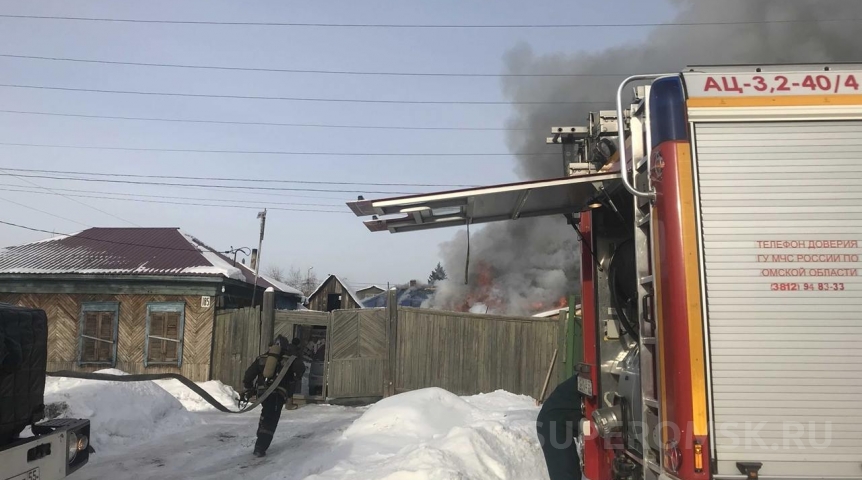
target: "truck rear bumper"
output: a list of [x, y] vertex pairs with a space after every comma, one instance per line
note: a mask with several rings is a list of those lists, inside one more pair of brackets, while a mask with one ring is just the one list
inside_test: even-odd
[[64, 478], [87, 463], [92, 449], [89, 445], [90, 429], [89, 420], [69, 419], [59, 419], [37, 424], [34, 429], [35, 436], [21, 439], [3, 447], [0, 451], [0, 465], [4, 465], [0, 480], [24, 478], [28, 479], [37, 478], [41, 480], [55, 480]]

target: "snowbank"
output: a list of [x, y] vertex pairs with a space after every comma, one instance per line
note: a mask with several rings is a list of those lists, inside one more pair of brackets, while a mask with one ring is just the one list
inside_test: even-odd
[[466, 478], [478, 480], [517, 479], [547, 479], [544, 462], [535, 432], [535, 421], [538, 411], [531, 398], [501, 391], [463, 398], [438, 388], [429, 388], [387, 398], [374, 405], [345, 431], [334, 457], [343, 459], [331, 468], [308, 478], [316, 480], [354, 478], [373, 480], [458, 480]]
[[[154, 382], [156, 384], [179, 401], [185, 409], [192, 412], [209, 411], [218, 411], [217, 409], [204, 400], [190, 389], [177, 380], [169, 379], [171, 380], [158, 380]], [[208, 393], [216, 400], [224, 406], [237, 410], [237, 403], [239, 399], [239, 395], [232, 387], [228, 386], [217, 380], [203, 382], [198, 382], [197, 385], [204, 389]]]
[[[48, 418], [85, 418], [91, 421], [91, 440], [97, 451], [109, 451], [124, 445], [132, 445], [152, 439], [159, 435], [176, 431], [195, 425], [200, 422], [186, 411], [178, 400], [153, 382], [136, 382], [124, 383], [48, 377], [46, 381], [45, 399]], [[126, 375], [121, 370], [106, 369], [96, 372], [115, 375]]]

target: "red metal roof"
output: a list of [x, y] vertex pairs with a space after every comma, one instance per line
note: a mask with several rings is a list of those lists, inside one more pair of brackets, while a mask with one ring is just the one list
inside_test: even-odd
[[[222, 276], [254, 284], [254, 272], [242, 264], [233, 265], [233, 261], [197, 239], [182, 232], [177, 228], [91, 228], [69, 236], [62, 236], [27, 244], [8, 247], [0, 250], [0, 274], [101, 274], [124, 275], [205, 276]], [[296, 290], [287, 290], [260, 277], [257, 286], [298, 294]]]

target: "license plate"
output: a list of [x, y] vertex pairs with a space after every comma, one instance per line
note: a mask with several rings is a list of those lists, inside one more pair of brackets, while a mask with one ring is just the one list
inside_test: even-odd
[[12, 477], [5, 480], [40, 480], [40, 471], [38, 467], [27, 472], [22, 473]]

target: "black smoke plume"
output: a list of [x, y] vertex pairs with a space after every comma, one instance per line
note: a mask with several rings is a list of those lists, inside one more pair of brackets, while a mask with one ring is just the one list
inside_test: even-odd
[[[590, 110], [611, 109], [617, 85], [628, 74], [677, 72], [690, 65], [862, 62], [862, 0], [803, 1], [791, 0], [675, 0], [679, 11], [672, 23], [727, 22], [749, 22], [736, 25], [658, 26], [639, 45], [623, 45], [596, 52], [584, 52], [572, 44], [572, 52], [537, 57], [526, 44], [515, 47], [504, 57], [508, 73], [560, 73], [585, 75], [616, 74], [612, 76], [505, 78], [501, 86], [505, 96], [512, 101], [608, 102], [602, 105], [516, 105], [508, 126], [524, 129], [514, 131], [507, 140], [509, 150], [521, 152], [547, 151], [545, 140], [552, 126], [579, 125], [584, 123]], [[482, 302], [493, 313], [534, 314], [538, 308], [552, 308], [561, 298], [578, 290], [577, 236], [561, 216], [495, 224], [473, 233], [471, 249], [471, 273], [468, 285], [464, 285], [464, 274], [466, 237], [462, 231], [451, 241], [441, 245], [443, 265], [452, 278], [441, 285], [430, 307], [461, 310]], [[516, 172], [525, 179], [553, 178], [563, 175], [560, 157], [520, 157]], [[621, 32], [609, 28], [591, 30], [600, 38], [612, 38]], [[493, 280], [490, 287], [484, 285], [487, 275]]]

